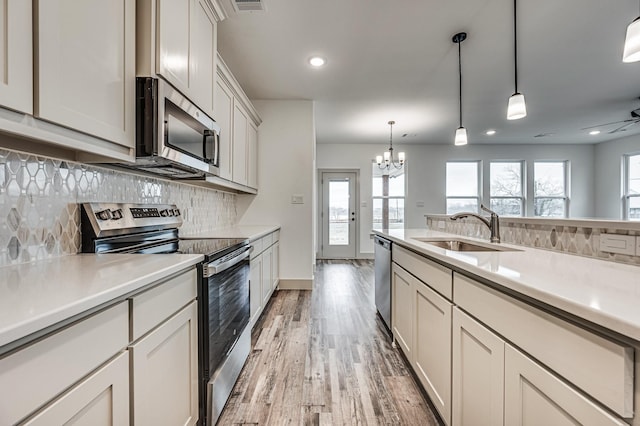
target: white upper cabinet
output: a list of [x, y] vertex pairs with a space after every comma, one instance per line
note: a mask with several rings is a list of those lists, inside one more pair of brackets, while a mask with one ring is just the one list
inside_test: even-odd
[[21, 0], [0, 0], [0, 104], [5, 107], [29, 114], [33, 112], [33, 60], [32, 37], [32, 2]]
[[246, 113], [244, 109], [240, 104], [236, 104], [234, 108], [233, 121], [233, 181], [244, 186], [248, 184], [247, 165], [248, 143], [247, 118]]
[[43, 119], [128, 147], [134, 147], [135, 110], [135, 2], [127, 0], [110, 1], [88, 0], [77, 2], [58, 0], [39, 0], [34, 4], [37, 8], [37, 88], [35, 115]]
[[221, 128], [219, 152], [220, 166], [220, 177], [228, 180], [232, 180], [232, 166], [233, 162], [232, 149], [233, 110], [234, 108], [233, 104], [234, 100], [232, 92], [228, 85], [219, 78], [216, 84], [215, 105], [215, 119]]
[[256, 126], [249, 120], [247, 131], [247, 186], [257, 189], [258, 187], [258, 131]]
[[158, 37], [156, 47], [157, 73], [162, 76], [209, 115], [213, 116], [216, 72], [215, 64], [217, 45], [216, 41], [217, 29], [217, 22], [207, 0], [157, 0]]

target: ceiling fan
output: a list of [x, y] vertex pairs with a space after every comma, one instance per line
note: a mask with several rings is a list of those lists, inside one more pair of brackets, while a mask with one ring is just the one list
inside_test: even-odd
[[637, 109], [633, 110], [630, 113], [631, 118], [623, 120], [607, 123], [602, 124], [581, 129], [582, 130], [586, 130], [604, 127], [614, 125], [621, 124], [607, 133], [612, 134], [620, 132], [627, 131], [630, 127], [640, 123], [640, 108]]

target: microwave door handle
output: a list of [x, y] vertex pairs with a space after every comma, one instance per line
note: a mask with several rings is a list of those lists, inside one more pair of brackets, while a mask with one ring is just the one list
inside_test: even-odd
[[205, 129], [203, 132], [203, 158], [208, 162], [210, 162], [211, 158], [210, 154], [208, 151], [208, 140], [212, 135], [213, 137], [213, 133], [210, 129]]

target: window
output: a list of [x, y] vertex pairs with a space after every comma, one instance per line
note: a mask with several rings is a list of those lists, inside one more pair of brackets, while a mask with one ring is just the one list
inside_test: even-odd
[[523, 175], [523, 161], [516, 161], [514, 162], [490, 162], [490, 208], [495, 211], [498, 215], [509, 216], [524, 216]]
[[478, 208], [480, 203], [480, 187], [479, 182], [480, 178], [479, 169], [480, 161], [467, 161], [463, 162], [447, 162], [446, 167], [446, 214], [452, 214], [464, 211], [478, 212]]
[[567, 161], [547, 161], [543, 162], [534, 162], [534, 215], [542, 217], [567, 217], [568, 206], [567, 183]]
[[381, 170], [377, 164], [373, 161], [372, 168], [372, 189], [373, 225], [373, 229], [404, 229], [405, 184], [406, 168], [406, 162], [401, 169]]
[[623, 199], [625, 204], [625, 218], [629, 220], [640, 220], [640, 154], [639, 154], [625, 156], [625, 180], [624, 195]]

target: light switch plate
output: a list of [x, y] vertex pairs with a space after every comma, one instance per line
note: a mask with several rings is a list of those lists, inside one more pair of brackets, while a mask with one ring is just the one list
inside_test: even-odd
[[416, 201], [416, 207], [420, 208], [425, 206], [425, 205], [424, 201]]
[[303, 195], [292, 195], [291, 198], [291, 204], [304, 204], [304, 199]]
[[600, 243], [600, 251], [603, 252], [631, 255], [636, 255], [636, 237], [627, 235], [609, 234], [601, 234], [599, 239]]

